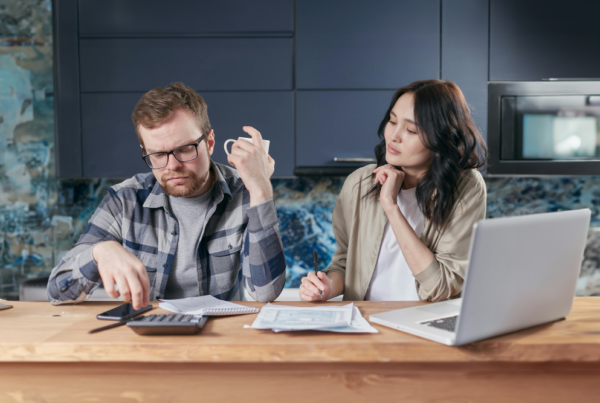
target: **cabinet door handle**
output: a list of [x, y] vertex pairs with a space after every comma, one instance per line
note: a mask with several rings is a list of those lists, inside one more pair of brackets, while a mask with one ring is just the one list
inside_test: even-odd
[[588, 106], [600, 106], [600, 96], [588, 96], [586, 104]]
[[336, 162], [376, 162], [376, 159], [374, 158], [339, 158], [335, 157], [334, 160]]

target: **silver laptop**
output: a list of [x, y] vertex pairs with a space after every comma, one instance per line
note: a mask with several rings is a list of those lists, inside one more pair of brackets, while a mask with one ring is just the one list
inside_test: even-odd
[[461, 345], [561, 319], [567, 316], [571, 310], [587, 237], [591, 214], [589, 209], [541, 214], [507, 218], [500, 218], [480, 221], [474, 225], [469, 252], [469, 260], [461, 299], [447, 301], [370, 315], [369, 321], [448, 345]]

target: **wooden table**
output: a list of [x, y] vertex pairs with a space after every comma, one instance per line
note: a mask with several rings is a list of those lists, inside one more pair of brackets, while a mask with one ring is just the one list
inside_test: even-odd
[[[576, 298], [572, 314], [565, 320], [461, 347], [449, 347], [378, 325], [379, 334], [343, 334], [312, 332], [280, 333], [242, 328], [254, 320], [255, 315], [210, 318], [201, 334], [194, 336], [139, 336], [125, 326], [95, 334], [86, 332], [105, 323], [95, 319], [95, 315], [117, 305], [109, 302], [90, 302], [77, 305], [55, 307], [48, 303], [30, 302], [14, 302], [14, 308], [0, 312], [0, 402], [205, 402], [209, 401], [228, 402], [365, 402], [451, 402], [542, 401], [546, 402], [589, 401], [600, 399], [600, 298]], [[412, 302], [356, 302], [363, 315], [420, 304]], [[245, 305], [261, 307], [260, 303], [245, 301]], [[285, 303], [291, 305], [313, 306], [309, 303]]]

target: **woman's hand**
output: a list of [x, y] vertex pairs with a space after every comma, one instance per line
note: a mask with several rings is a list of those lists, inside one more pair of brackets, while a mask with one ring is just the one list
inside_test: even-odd
[[[307, 277], [302, 278], [301, 283], [302, 283], [299, 289], [299, 296], [306, 301], [327, 301], [330, 297], [332, 289], [332, 283], [328, 276], [322, 272], [315, 273], [311, 271], [308, 273]], [[322, 290], [322, 295], [318, 292]]]
[[386, 213], [391, 208], [397, 207], [397, 197], [400, 191], [405, 176], [404, 172], [397, 169], [391, 165], [388, 164], [377, 168], [372, 172], [376, 175], [375, 181], [381, 184], [382, 186], [380, 193], [380, 202], [383, 208]]

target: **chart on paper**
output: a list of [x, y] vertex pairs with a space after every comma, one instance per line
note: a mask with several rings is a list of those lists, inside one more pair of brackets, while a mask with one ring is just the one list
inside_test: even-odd
[[329, 311], [295, 310], [289, 310], [271, 309], [263, 316], [263, 323], [270, 323], [274, 328], [281, 324], [288, 325], [302, 325], [307, 324], [329, 326], [332, 324], [346, 321], [345, 320], [345, 312]]
[[345, 306], [315, 307], [311, 308], [292, 307], [268, 304], [262, 309], [251, 327], [257, 329], [274, 329], [305, 330], [329, 327], [349, 326], [352, 320], [353, 304], [349, 304]]

